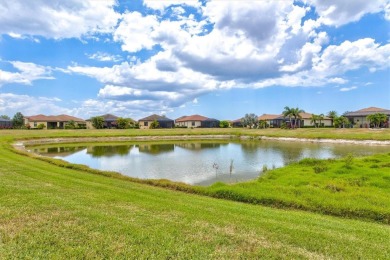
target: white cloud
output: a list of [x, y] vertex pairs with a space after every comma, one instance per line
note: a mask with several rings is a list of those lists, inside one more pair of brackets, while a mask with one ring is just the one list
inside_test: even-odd
[[10, 61], [9, 63], [18, 71], [14, 72], [0, 70], [0, 86], [5, 84], [14, 83], [18, 83], [27, 85], [31, 85], [33, 81], [43, 79], [55, 79], [51, 75], [51, 68], [39, 65], [32, 63], [16, 61]]
[[355, 86], [351, 86], [353, 87], [348, 87], [340, 88], [340, 91], [343, 92], [351, 91], [352, 90], [357, 89], [357, 87]]
[[326, 25], [335, 26], [340, 26], [348, 23], [357, 21], [361, 19], [364, 15], [371, 13], [376, 13], [384, 11], [386, 12], [385, 16], [388, 16], [388, 7], [386, 8], [389, 4], [389, 0], [369, 0], [371, 1], [363, 0], [346, 0], [342, 1], [338, 0], [308, 0], [307, 2], [315, 6], [316, 11], [320, 17], [318, 18], [319, 22]]
[[80, 1], [76, 0], [58, 1], [34, 0], [35, 1], [14, 0], [10, 1], [6, 0], [0, 0], [0, 25], [0, 33], [12, 35], [37, 35], [49, 38], [53, 38], [57, 39], [74, 37], [78, 38], [96, 33], [110, 33], [116, 25], [120, 15], [112, 9], [115, 4], [115, 0], [110, 0], [100, 1], [90, 0]]
[[40, 114], [46, 114], [48, 110], [52, 114], [72, 114], [72, 110], [58, 106], [56, 103], [62, 101], [58, 98], [54, 97], [35, 97], [27, 95], [19, 95], [11, 93], [0, 93], [0, 114], [5, 114], [12, 115], [17, 112], [21, 112], [24, 116]]
[[153, 30], [158, 26], [158, 22], [156, 16], [151, 15], [145, 16], [138, 12], [131, 12], [123, 14], [123, 18], [118, 27], [115, 31], [114, 36], [114, 40], [122, 43], [122, 50], [130, 52], [135, 52], [139, 51], [143, 49], [150, 49], [156, 44], [153, 40], [151, 36]]
[[98, 53], [90, 54], [86, 54], [86, 56], [90, 59], [91, 59], [104, 62], [117, 62], [122, 60], [122, 57], [119, 55], [113, 55], [103, 52], [96, 52]]
[[[99, 90], [98, 98], [120, 103], [122, 108], [133, 107], [137, 101], [155, 100], [162, 107], [169, 108], [181, 106], [194, 100], [201, 95], [220, 89], [239, 88], [260, 88], [278, 85], [290, 87], [302, 86], [309, 87], [346, 84], [349, 80], [344, 73], [364, 68], [379, 70], [387, 68], [390, 63], [390, 44], [380, 44], [369, 38], [352, 41], [345, 41], [338, 45], [328, 45], [330, 40], [321, 24], [340, 25], [359, 18], [366, 13], [377, 12], [379, 7], [369, 7], [360, 1], [352, 4], [355, 9], [345, 11], [344, 4], [328, 1], [329, 5], [334, 4], [333, 9], [325, 10], [325, 5], [314, 0], [309, 2], [312, 6], [297, 6], [293, 0], [285, 1], [209, 1], [199, 7], [198, 11], [203, 17], [198, 21], [192, 13], [171, 2], [159, 1], [148, 1], [144, 4], [159, 11], [171, 7], [172, 19], [163, 19], [157, 15], [143, 15], [137, 12], [126, 13], [114, 34], [114, 40], [122, 44], [122, 49], [131, 53], [154, 49], [157, 44], [160, 51], [144, 61], [134, 60], [108, 67], [68, 66], [69, 71], [95, 78], [106, 86]], [[318, 20], [302, 20], [314, 5], [320, 17]], [[339, 20], [330, 20], [336, 13], [348, 12]], [[157, 110], [155, 106], [146, 107], [147, 111]]]
[[144, 5], [149, 8], [157, 10], [162, 11], [168, 7], [175, 5], [184, 5], [193, 7], [198, 8], [201, 6], [201, 2], [197, 0], [163, 0], [165, 1], [157, 0], [144, 0]]

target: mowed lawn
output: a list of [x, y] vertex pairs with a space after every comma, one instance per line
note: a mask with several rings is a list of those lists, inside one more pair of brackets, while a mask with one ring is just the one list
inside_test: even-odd
[[[235, 134], [237, 130], [206, 130], [140, 131], [136, 130], [118, 131], [56, 131], [0, 131], [0, 258], [78, 258], [197, 259], [278, 258], [296, 258], [319, 259], [333, 258], [346, 259], [390, 259], [390, 226], [373, 222], [347, 219], [293, 210], [283, 210], [184, 193], [65, 168], [61, 168], [43, 161], [14, 153], [10, 147], [9, 142], [22, 138], [54, 137], [67, 136], [105, 136], [210, 134]], [[372, 132], [351, 132], [349, 137], [342, 138], [389, 140], [390, 131], [380, 134], [374, 133], [371, 138], [361, 138]], [[239, 135], [265, 135], [265, 130], [238, 130]], [[299, 137], [314, 137], [318, 132], [310, 131]], [[327, 129], [327, 138], [331, 138], [337, 130]], [[293, 132], [300, 134], [299, 130], [290, 131], [284, 130], [289, 135]], [[273, 134], [279, 134], [279, 131], [269, 131]]]

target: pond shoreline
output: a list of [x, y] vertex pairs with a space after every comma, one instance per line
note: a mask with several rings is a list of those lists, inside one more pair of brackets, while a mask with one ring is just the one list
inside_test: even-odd
[[49, 138], [45, 138], [24, 140], [20, 140], [14, 143], [13, 142], [13, 147], [18, 150], [25, 150], [25, 145], [40, 145], [44, 144], [67, 143], [84, 143], [101, 141], [99, 142], [112, 142], [135, 141], [159, 141], [164, 140], [171, 141], [178, 140], [176, 141], [199, 140], [268, 140], [288, 142], [299, 142], [322, 143], [347, 144], [372, 145], [376, 145], [385, 146], [390, 145], [390, 140], [371, 140], [325, 139], [319, 139], [284, 137], [255, 136], [219, 135], [177, 135], [173, 136], [149, 136], [115, 137], [91, 137]]

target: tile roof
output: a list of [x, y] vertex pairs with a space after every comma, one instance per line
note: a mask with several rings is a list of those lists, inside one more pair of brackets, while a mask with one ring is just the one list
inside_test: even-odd
[[100, 116], [104, 118], [104, 121], [115, 121], [119, 118], [117, 116], [110, 114], [107, 114]]
[[389, 111], [387, 110], [382, 108], [374, 107], [370, 107], [362, 109], [355, 111], [356, 112], [376, 112]]
[[173, 120], [168, 118], [164, 116], [160, 116], [155, 114], [152, 115], [138, 120], [139, 121], [156, 121], [154, 120], [159, 121], [173, 121]]
[[189, 116], [184, 116], [177, 119], [176, 118], [176, 122], [180, 122], [193, 121], [204, 121], [208, 119], [209, 119], [209, 118], [199, 115], [193, 115]]
[[390, 110], [374, 107], [371, 107], [362, 109], [352, 112], [348, 112], [343, 115], [347, 116], [366, 116], [377, 113], [382, 113], [387, 115], [390, 116]]
[[281, 116], [282, 115], [268, 114], [264, 114], [260, 116], [259, 115], [258, 120], [272, 120], [277, 118]]
[[26, 116], [27, 119], [32, 122], [36, 121], [45, 122], [68, 122], [74, 120], [72, 121], [79, 122], [85, 122], [83, 119], [67, 115], [63, 114], [55, 116], [51, 115], [52, 116], [48, 116], [41, 114], [37, 115], [31, 116]]

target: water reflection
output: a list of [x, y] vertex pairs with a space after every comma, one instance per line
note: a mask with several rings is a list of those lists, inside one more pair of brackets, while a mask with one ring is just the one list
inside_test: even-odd
[[166, 153], [173, 152], [175, 147], [175, 145], [173, 144], [139, 144], [141, 145], [137, 145], [139, 152], [157, 155], [162, 153]]
[[358, 145], [310, 143], [274, 141], [214, 142], [201, 142], [191, 141], [189, 142], [149, 143], [129, 143], [114, 145], [110, 144], [104, 145], [86, 145], [68, 146], [34, 147], [31, 151], [45, 155], [63, 159], [73, 163], [81, 163], [97, 169], [116, 171], [134, 177], [148, 179], [165, 179], [199, 185], [209, 185], [217, 181], [234, 182], [257, 178], [265, 165], [268, 168], [280, 167], [307, 157], [320, 158], [333, 158], [342, 157], [351, 152], [356, 155], [365, 155], [390, 151], [390, 146], [370, 146]]
[[135, 145], [124, 145], [110, 146], [106, 146], [100, 145], [98, 146], [88, 146], [87, 149], [87, 154], [91, 154], [93, 158], [94, 157], [100, 157], [104, 156], [107, 157], [111, 157], [116, 155], [120, 155], [123, 156], [128, 155], [130, 151], [133, 147]]

